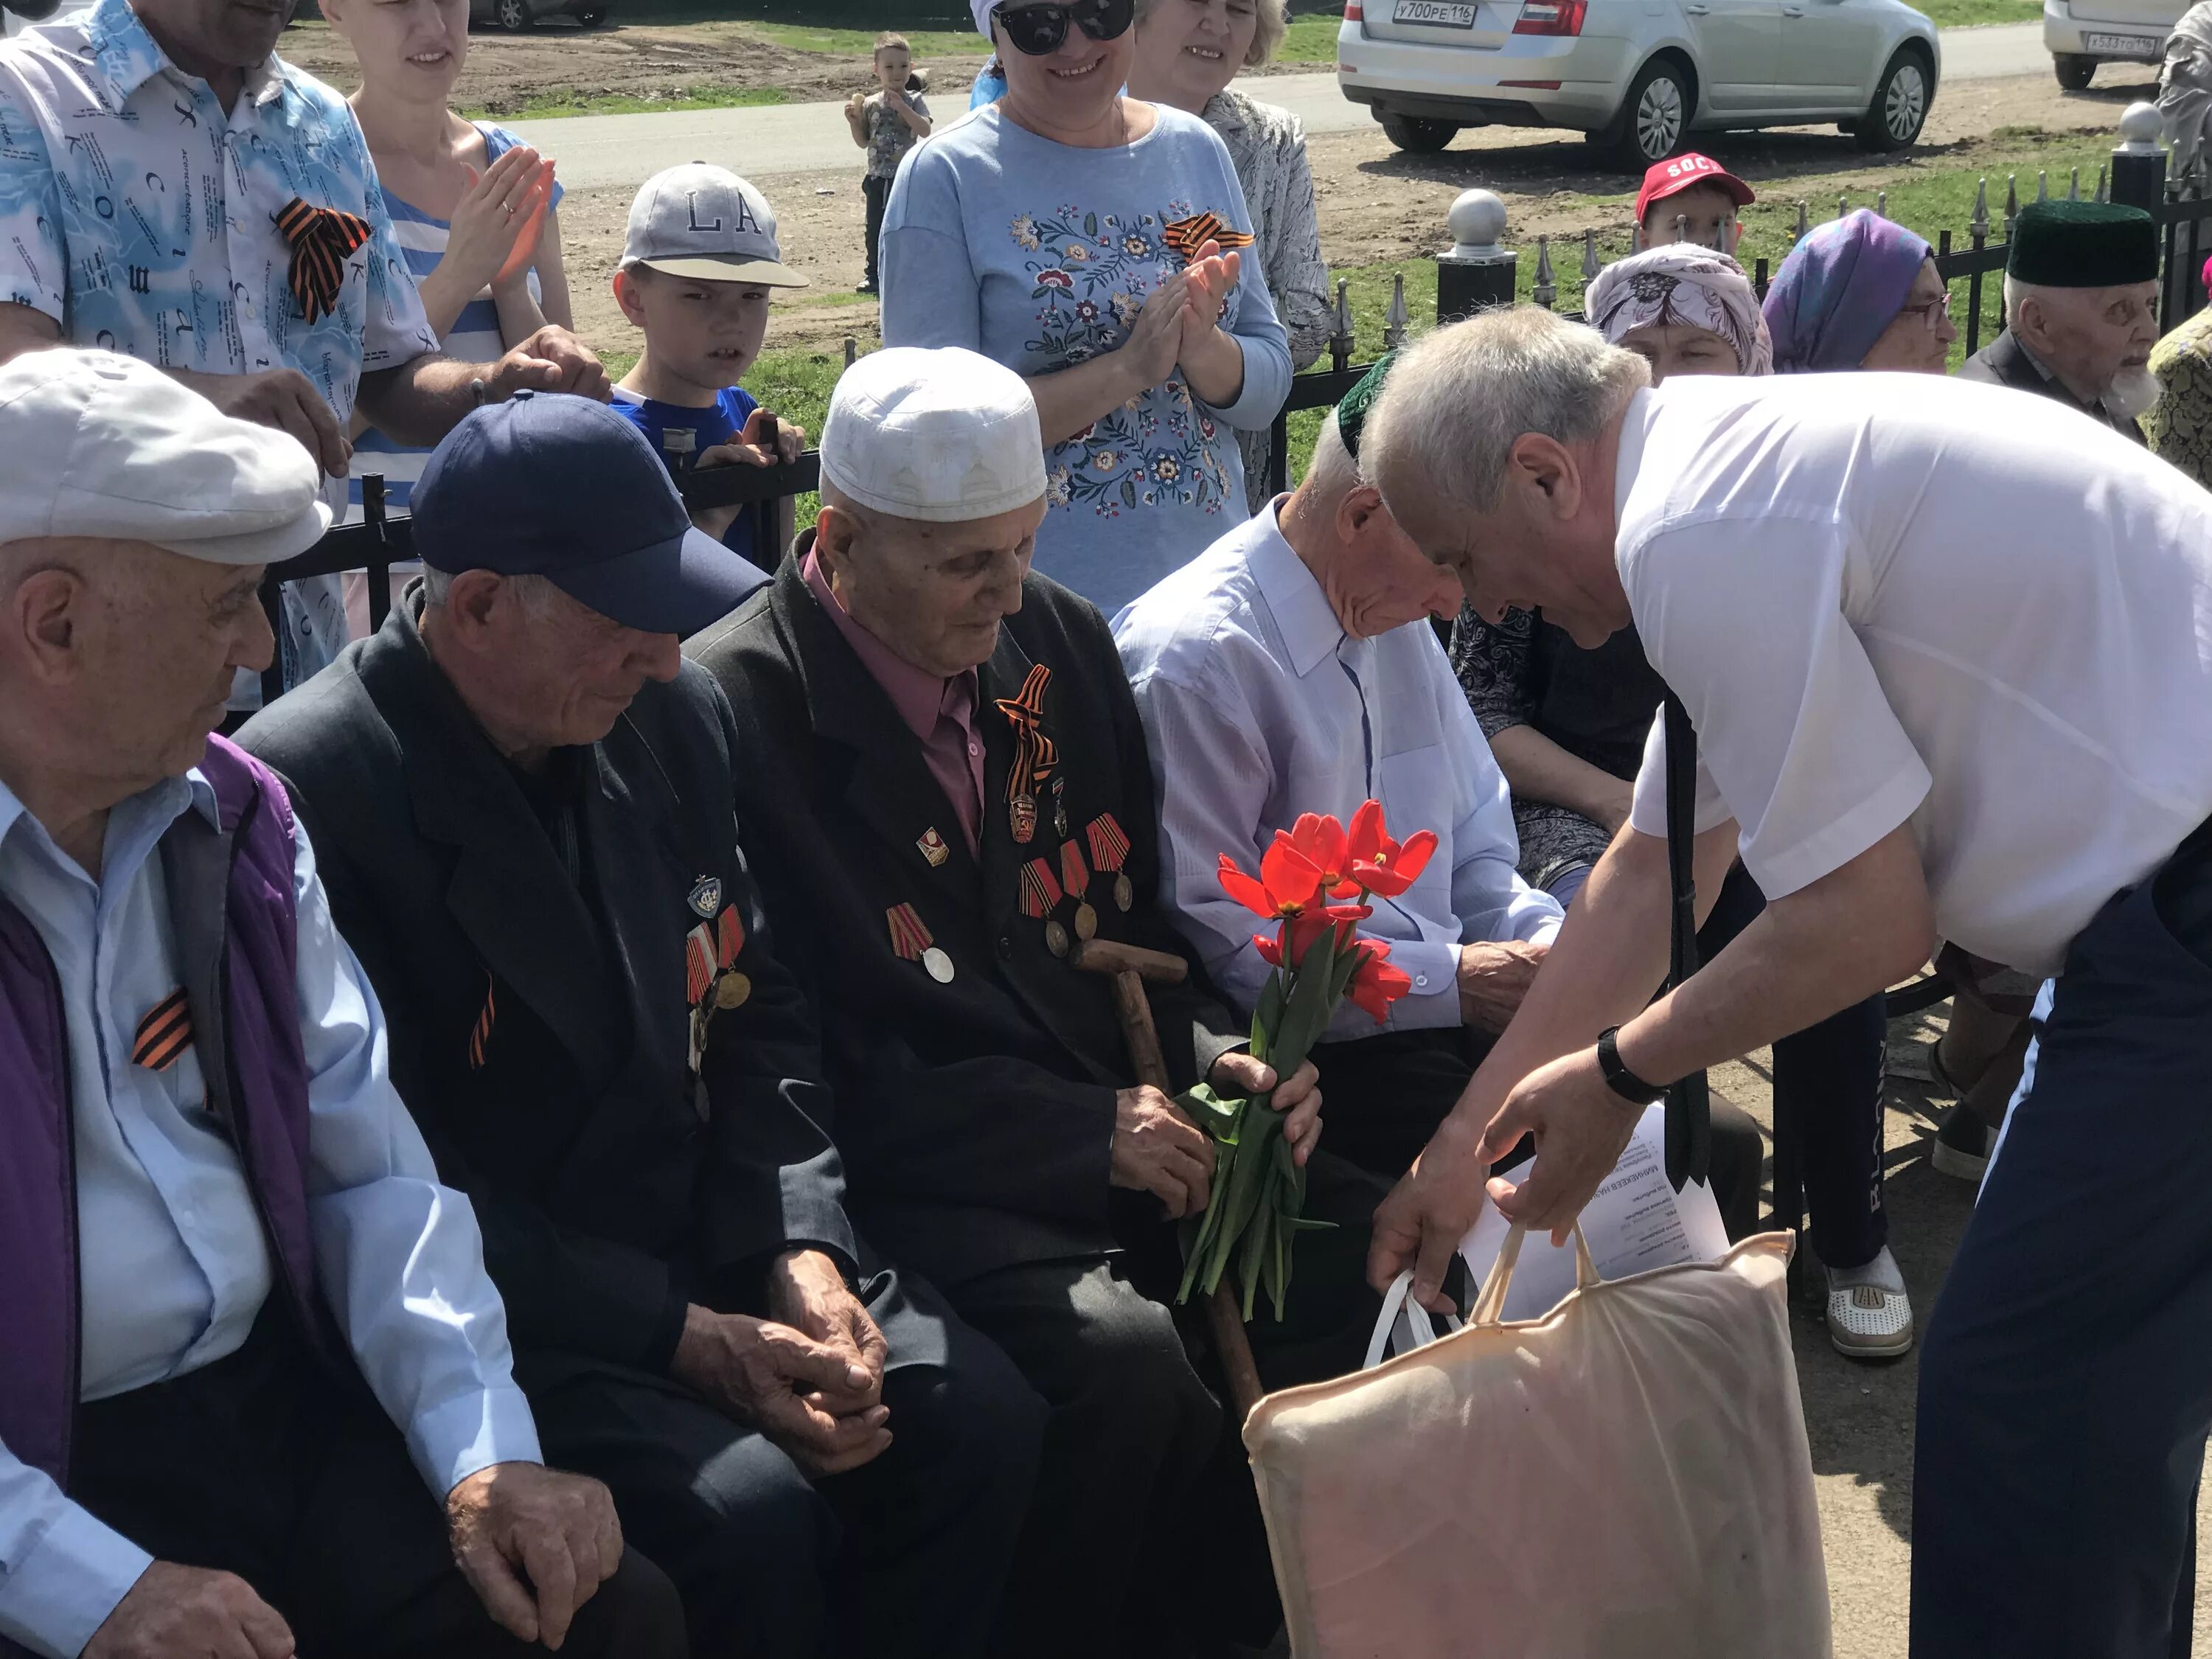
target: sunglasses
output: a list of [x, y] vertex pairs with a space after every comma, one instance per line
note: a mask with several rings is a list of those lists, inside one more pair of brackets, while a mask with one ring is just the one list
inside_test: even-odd
[[1076, 0], [1071, 4], [1036, 3], [997, 7], [992, 14], [1004, 27], [1008, 41], [1024, 56], [1047, 56], [1058, 50], [1065, 40], [1071, 21], [1091, 40], [1103, 42], [1117, 39], [1129, 30], [1134, 19], [1135, 0]]

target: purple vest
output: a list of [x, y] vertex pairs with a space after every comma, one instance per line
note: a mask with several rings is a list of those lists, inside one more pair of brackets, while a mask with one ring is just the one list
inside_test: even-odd
[[[230, 1129], [260, 1213], [280, 1284], [318, 1352], [331, 1353], [329, 1328], [316, 1285], [307, 1203], [308, 1101], [296, 995], [294, 819], [282, 786], [272, 772], [218, 736], [200, 764], [218, 802], [219, 829], [188, 807], [160, 842], [184, 989], [210, 1111]], [[13, 904], [0, 897], [0, 1331], [6, 1332], [6, 1362], [0, 1364], [0, 1443], [66, 1487], [70, 1436], [79, 1390], [80, 1329], [72, 1102], [60, 982], [33, 926]]]

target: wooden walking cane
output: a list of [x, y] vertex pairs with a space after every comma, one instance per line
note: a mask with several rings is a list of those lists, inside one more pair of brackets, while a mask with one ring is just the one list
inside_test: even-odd
[[[1173, 1094], [1144, 983], [1148, 981], [1179, 985], [1188, 977], [1188, 965], [1181, 957], [1109, 940], [1095, 939], [1077, 944], [1067, 957], [1072, 967], [1108, 975], [1137, 1082]], [[1210, 1327], [1239, 1421], [1243, 1422], [1263, 1392], [1237, 1300], [1225, 1283], [1214, 1289], [1206, 1302]]]

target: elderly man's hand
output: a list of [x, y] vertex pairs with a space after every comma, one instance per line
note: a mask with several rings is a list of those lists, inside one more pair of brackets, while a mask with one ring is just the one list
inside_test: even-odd
[[608, 379], [596, 355], [567, 329], [550, 324], [536, 331], [494, 364], [485, 377], [489, 397], [495, 401], [505, 399], [517, 391], [528, 390], [573, 393], [605, 402], [611, 397]]
[[575, 1613], [618, 1568], [624, 1547], [611, 1495], [599, 1481], [524, 1462], [489, 1466], [458, 1483], [447, 1495], [446, 1506], [453, 1559], [492, 1619], [520, 1640], [558, 1650]]
[[82, 1659], [168, 1659], [176, 1655], [206, 1656], [206, 1659], [291, 1659], [296, 1649], [287, 1623], [244, 1581], [230, 1574], [157, 1561], [149, 1566], [82, 1648]]
[[1147, 1085], [1118, 1091], [1111, 1153], [1111, 1185], [1152, 1193], [1162, 1200], [1171, 1219], [1202, 1212], [1208, 1200], [1216, 1154], [1212, 1139], [1180, 1111], [1165, 1094]]
[[1462, 945], [1458, 974], [1460, 1000], [1464, 1023], [1495, 1035], [1503, 1032], [1518, 1009], [1548, 950], [1545, 945], [1510, 940], [1500, 942], [1480, 942]]
[[1287, 1081], [1278, 1084], [1274, 1069], [1255, 1059], [1249, 1053], [1239, 1051], [1223, 1054], [1212, 1067], [1207, 1079], [1217, 1093], [1225, 1097], [1267, 1097], [1271, 1108], [1286, 1115], [1282, 1130], [1297, 1166], [1304, 1166], [1320, 1137], [1322, 1097], [1317, 1070], [1310, 1060], [1303, 1063]]
[[819, 1389], [817, 1397], [824, 1410], [838, 1419], [864, 1413], [878, 1404], [889, 1346], [863, 1304], [847, 1285], [835, 1261], [820, 1251], [792, 1251], [775, 1259], [768, 1275], [768, 1304], [772, 1317], [841, 1355], [870, 1379], [865, 1386], [850, 1387], [850, 1371], [843, 1382]]
[[1413, 1296], [1431, 1311], [1449, 1313], [1455, 1310], [1439, 1289], [1454, 1253], [1480, 1212], [1488, 1164], [1482, 1158], [1483, 1119], [1457, 1109], [1447, 1117], [1413, 1164], [1376, 1212], [1371, 1223], [1368, 1274], [1370, 1285], [1385, 1291], [1401, 1270], [1413, 1270]]
[[693, 1304], [670, 1369], [677, 1379], [734, 1418], [754, 1425], [812, 1474], [829, 1475], [866, 1464], [890, 1444], [888, 1409], [879, 1404], [842, 1418], [824, 1407], [825, 1395], [850, 1395], [876, 1386], [867, 1369], [847, 1353], [788, 1326], [742, 1316], [725, 1315]]
[[301, 443], [325, 477], [344, 476], [349, 467], [351, 447], [335, 414], [314, 384], [297, 370], [283, 368], [245, 374], [226, 374], [184, 370], [170, 370], [171, 375], [234, 418], [286, 431]]
[[1507, 1219], [1552, 1235], [1554, 1243], [1565, 1243], [1571, 1224], [1618, 1163], [1644, 1109], [1625, 1100], [1607, 1083], [1593, 1046], [1557, 1059], [1534, 1071], [1516, 1084], [1489, 1124], [1475, 1156], [1486, 1165], [1504, 1157], [1528, 1133], [1535, 1137], [1537, 1161], [1520, 1184], [1501, 1176], [1488, 1181], [1488, 1194]]

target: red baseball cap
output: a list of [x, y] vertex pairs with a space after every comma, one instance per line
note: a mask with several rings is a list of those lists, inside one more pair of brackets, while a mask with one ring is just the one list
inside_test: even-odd
[[1712, 185], [1728, 192], [1738, 207], [1750, 204], [1756, 200], [1755, 193], [1748, 185], [1703, 154], [1689, 153], [1652, 165], [1646, 173], [1635, 205], [1635, 218], [1640, 227], [1651, 204], [1698, 185]]

